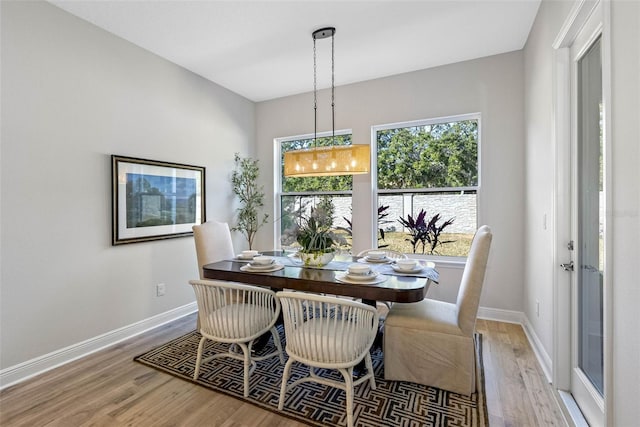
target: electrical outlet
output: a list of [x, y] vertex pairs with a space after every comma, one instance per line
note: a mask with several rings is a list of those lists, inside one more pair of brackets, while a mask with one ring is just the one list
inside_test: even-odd
[[161, 283], [156, 285], [156, 295], [157, 297], [164, 296], [166, 291], [166, 288], [164, 283]]
[[540, 304], [539, 300], [536, 300], [536, 316], [539, 317], [540, 311]]

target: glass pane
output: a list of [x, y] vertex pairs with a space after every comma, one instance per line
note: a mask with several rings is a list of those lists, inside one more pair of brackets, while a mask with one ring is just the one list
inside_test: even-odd
[[[459, 256], [464, 257], [468, 255], [473, 235], [477, 227], [476, 211], [477, 201], [477, 195], [475, 191], [459, 192], [403, 193], [378, 195], [378, 247], [386, 247], [406, 253], [412, 253], [447, 256]], [[411, 226], [412, 222], [416, 225]]]
[[579, 241], [578, 297], [579, 307], [578, 339], [579, 343], [578, 365], [599, 392], [603, 394], [603, 266], [604, 217], [602, 119], [602, 82], [600, 40], [598, 40], [578, 62], [578, 155]]
[[388, 190], [378, 196], [378, 245], [406, 253], [464, 257], [468, 255], [471, 239], [477, 227], [476, 213], [477, 209], [475, 188], [478, 184], [478, 119], [460, 120], [451, 120], [438, 123], [427, 121], [410, 126], [376, 131], [377, 151], [377, 186], [379, 190]]
[[383, 130], [377, 131], [377, 160], [378, 180], [377, 184], [379, 189], [405, 189], [459, 187], [478, 186], [478, 124], [477, 120], [458, 121]]
[[297, 246], [296, 237], [297, 224], [301, 223], [301, 217], [309, 218], [312, 208], [323, 212], [323, 217], [330, 222], [330, 226], [334, 234], [336, 241], [342, 250], [348, 251], [352, 247], [351, 234], [351, 217], [352, 197], [349, 195], [324, 195], [320, 196], [308, 195], [302, 195], [290, 196], [286, 195], [281, 197], [281, 238], [280, 240], [282, 248], [294, 248]]

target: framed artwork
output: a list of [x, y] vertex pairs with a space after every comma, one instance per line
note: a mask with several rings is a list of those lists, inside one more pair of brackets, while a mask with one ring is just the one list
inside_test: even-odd
[[205, 217], [205, 168], [196, 166], [112, 155], [112, 245], [116, 245], [180, 237], [193, 235], [192, 226], [203, 222]]

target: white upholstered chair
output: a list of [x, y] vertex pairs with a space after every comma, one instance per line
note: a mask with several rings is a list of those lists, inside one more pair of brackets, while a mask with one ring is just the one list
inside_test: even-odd
[[363, 257], [367, 255], [370, 251], [380, 251], [385, 252], [386, 257], [393, 260], [400, 259], [407, 259], [408, 257], [407, 255], [398, 251], [393, 250], [389, 249], [382, 248], [380, 249], [367, 249], [362, 251], [357, 254], [357, 257]]
[[462, 394], [468, 395], [476, 391], [476, 365], [474, 337], [476, 318], [492, 237], [491, 229], [486, 225], [479, 228], [474, 237], [462, 278], [456, 304], [429, 299], [415, 303], [403, 304], [395, 303], [386, 317], [384, 331], [384, 365], [385, 379], [408, 381], [432, 386]]
[[[264, 288], [227, 282], [204, 280], [193, 280], [189, 282], [193, 287], [198, 305], [199, 331], [202, 336], [198, 349], [194, 375], [194, 379], [198, 378], [201, 364], [220, 357], [229, 357], [244, 361], [244, 397], [249, 396], [249, 380], [251, 371], [255, 368], [255, 361], [260, 361], [272, 357], [279, 357], [282, 364], [284, 361], [279, 334], [274, 326], [281, 310], [281, 305], [274, 292]], [[272, 353], [258, 357], [251, 355], [252, 341], [270, 330], [277, 350]], [[230, 344], [228, 352], [218, 353], [202, 361], [203, 350], [206, 340]], [[242, 348], [242, 354], [234, 351], [236, 347]]]
[[202, 267], [206, 264], [226, 259], [231, 259], [235, 256], [229, 227], [227, 223], [212, 221], [208, 221], [200, 225], [196, 225], [192, 227], [196, 249], [197, 259], [200, 279], [204, 279]]
[[[346, 398], [347, 424], [351, 427], [353, 423], [353, 397], [354, 387], [368, 380], [372, 389], [376, 388], [371, 359], [369, 351], [377, 334], [379, 317], [375, 308], [358, 302], [299, 292], [279, 292], [277, 295], [281, 302], [286, 335], [286, 351], [289, 357], [284, 369], [279, 404], [279, 410], [283, 409], [287, 391], [301, 383], [312, 381], [345, 390]], [[297, 380], [287, 386], [291, 365], [295, 361], [309, 366], [309, 376]], [[344, 377], [344, 382], [323, 378], [316, 373], [315, 368], [325, 368], [338, 370]], [[353, 378], [353, 367], [364, 359], [368, 373], [354, 382]]]

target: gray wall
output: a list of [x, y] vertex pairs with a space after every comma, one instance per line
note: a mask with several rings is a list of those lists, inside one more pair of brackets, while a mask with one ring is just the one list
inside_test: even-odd
[[[254, 104], [247, 100], [44, 2], [2, 2], [1, 188], [1, 368], [5, 368], [125, 326], [195, 301], [187, 279], [198, 277], [193, 238], [183, 238], [111, 247], [110, 153], [206, 166], [207, 218], [228, 221], [232, 218], [229, 177], [235, 150], [247, 155], [254, 145]], [[155, 297], [155, 283], [166, 283], [166, 297]]]
[[[504, 54], [340, 87], [336, 88], [336, 129], [352, 129], [354, 144], [370, 144], [372, 126], [397, 122], [479, 112], [482, 114], [480, 155], [481, 161], [478, 223], [492, 226], [494, 237], [481, 306], [518, 311], [522, 309], [522, 291], [524, 204], [522, 193], [524, 189], [524, 142], [523, 55], [521, 51]], [[308, 93], [259, 103], [256, 110], [257, 152], [267, 178], [267, 195], [273, 190], [273, 138], [313, 133], [312, 94]], [[372, 223], [375, 203], [373, 199], [369, 174], [354, 177], [354, 247], [355, 252], [373, 245]], [[442, 284], [430, 292], [430, 296], [451, 301], [455, 300], [462, 267], [441, 264], [439, 268], [443, 276]], [[319, 131], [331, 130], [328, 91], [319, 93]], [[262, 233], [260, 245], [274, 245], [267, 233]], [[336, 73], [339, 73], [340, 64], [336, 64]]]
[[640, 417], [640, 406], [637, 401], [640, 394], [640, 317], [637, 312], [640, 305], [640, 89], [640, 2], [613, 1], [611, 5], [612, 75], [612, 119], [613, 151], [612, 159], [613, 173], [613, 199], [612, 203], [613, 227], [613, 258], [612, 262], [613, 278], [613, 299], [612, 303], [613, 343], [613, 389], [610, 394], [614, 425], [629, 426], [637, 424]]
[[[613, 367], [612, 388], [606, 391], [607, 404], [610, 426], [636, 426], [640, 417], [640, 361], [640, 318], [637, 314], [640, 303], [640, 219], [639, 215], [640, 199], [640, 77], [640, 1], [610, 1], [611, 18], [612, 120], [611, 126], [612, 142], [612, 216], [613, 258], [610, 263], [613, 273], [613, 299], [611, 303], [613, 329], [611, 358]], [[552, 275], [555, 268], [552, 257], [554, 242], [550, 227], [545, 231], [542, 227], [543, 214], [547, 213], [549, 219], [554, 207], [553, 165], [548, 160], [554, 158], [553, 133], [553, 71], [554, 53], [552, 44], [575, 2], [543, 0], [525, 49], [526, 159], [526, 255], [524, 309], [526, 315], [548, 354], [553, 355], [553, 302]], [[541, 301], [540, 317], [535, 316], [535, 300]]]
[[[553, 110], [553, 42], [573, 4], [570, 0], [562, 2], [544, 2], [538, 11], [538, 15], [525, 47], [525, 89], [526, 135], [527, 139], [525, 159], [526, 165], [526, 218], [525, 227], [526, 255], [524, 308], [525, 313], [550, 357], [552, 353], [553, 331], [553, 290], [551, 286], [555, 269], [553, 257], [555, 241], [552, 224], [554, 211], [554, 188], [555, 158]], [[540, 302], [540, 315], [536, 316], [536, 301]], [[547, 228], [543, 227], [545, 214], [547, 218]]]

